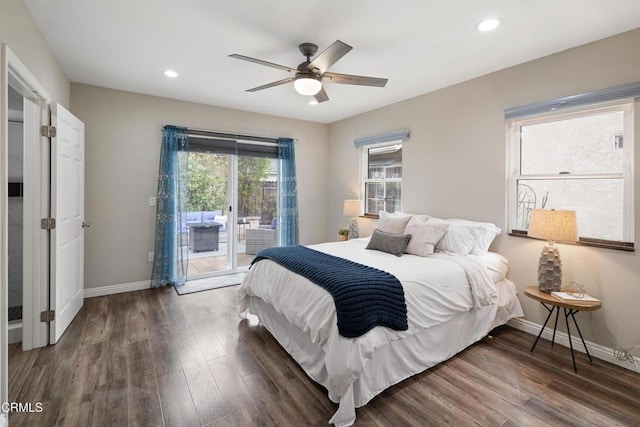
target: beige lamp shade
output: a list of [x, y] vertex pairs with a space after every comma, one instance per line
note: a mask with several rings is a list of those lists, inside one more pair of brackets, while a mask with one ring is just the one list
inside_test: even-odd
[[528, 236], [539, 239], [555, 242], [575, 242], [578, 238], [576, 222], [576, 212], [567, 210], [551, 210], [535, 209], [531, 212]]
[[361, 200], [344, 200], [343, 209], [343, 215], [349, 217], [356, 217], [362, 214], [363, 208], [363, 204]]

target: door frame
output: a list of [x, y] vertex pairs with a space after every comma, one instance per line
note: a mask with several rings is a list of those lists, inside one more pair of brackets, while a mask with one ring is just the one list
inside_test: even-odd
[[1, 44], [0, 81], [0, 143], [0, 196], [0, 281], [1, 302], [0, 307], [0, 401], [8, 402], [8, 346], [7, 342], [8, 328], [8, 309], [7, 305], [8, 287], [8, 264], [7, 260], [8, 244], [8, 214], [7, 210], [8, 166], [7, 158], [8, 142], [8, 130], [5, 124], [8, 119], [8, 98], [7, 89], [9, 84], [25, 97], [24, 119], [24, 186], [28, 192], [24, 200], [23, 251], [34, 256], [24, 257], [23, 268], [23, 350], [48, 345], [48, 325], [39, 321], [39, 313], [48, 309], [48, 234], [39, 228], [39, 219], [47, 216], [49, 208], [49, 152], [48, 139], [40, 136], [40, 125], [49, 125], [49, 110], [50, 96], [48, 92], [5, 43]]
[[238, 153], [232, 155], [229, 170], [229, 183], [228, 204], [229, 208], [227, 226], [227, 257], [230, 257], [231, 261], [231, 269], [226, 271], [229, 275], [238, 272], [238, 267], [236, 246], [238, 242], [238, 236], [237, 213], [239, 196], [238, 195]]
[[45, 346], [49, 344], [48, 324], [40, 321], [40, 313], [49, 309], [49, 232], [40, 228], [40, 219], [50, 217], [50, 148], [49, 139], [40, 135], [40, 126], [49, 124], [49, 97], [47, 93], [46, 98], [30, 99], [25, 97], [24, 120], [24, 188], [32, 194], [24, 198], [24, 229], [23, 252], [32, 255], [30, 260], [24, 257], [23, 262], [23, 351]]

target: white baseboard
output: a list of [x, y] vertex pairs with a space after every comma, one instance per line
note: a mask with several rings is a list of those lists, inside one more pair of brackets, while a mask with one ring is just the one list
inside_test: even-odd
[[150, 281], [143, 281], [141, 282], [137, 282], [122, 284], [111, 285], [99, 287], [91, 288], [84, 288], [84, 299], [89, 298], [109, 295], [128, 292], [142, 290], [150, 288]]
[[[640, 373], [640, 364], [634, 364], [619, 359], [614, 356], [614, 350], [610, 348], [585, 340], [591, 356], [621, 367]], [[542, 326], [533, 322], [523, 319], [517, 318], [509, 320], [508, 325], [517, 329], [526, 332], [534, 336], [538, 335]], [[556, 331], [555, 342], [566, 347], [570, 347], [568, 335], [564, 332]], [[572, 342], [574, 351], [578, 351], [586, 354], [579, 336], [572, 335]], [[546, 327], [541, 337], [550, 341], [553, 335], [553, 328]]]
[[22, 337], [23, 325], [21, 321], [17, 321], [8, 323], [8, 332], [7, 336], [8, 344], [14, 344], [12, 343], [22, 342]]

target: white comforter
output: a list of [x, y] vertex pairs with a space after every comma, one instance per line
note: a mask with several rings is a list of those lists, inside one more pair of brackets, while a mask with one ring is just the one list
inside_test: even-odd
[[328, 392], [331, 399], [338, 402], [348, 388], [359, 376], [376, 349], [394, 340], [405, 338], [422, 330], [445, 322], [457, 314], [468, 311], [475, 307], [497, 304], [497, 292], [484, 267], [470, 257], [457, 257], [439, 254], [426, 258], [410, 255], [399, 257], [382, 252], [365, 249], [368, 239], [357, 239], [346, 242], [330, 243], [309, 246], [313, 249], [386, 271], [396, 276], [404, 287], [409, 326], [407, 331], [397, 331], [384, 327], [377, 327], [357, 338], [344, 338], [338, 334], [335, 307], [331, 295], [321, 287], [269, 260], [260, 261], [251, 268], [239, 290], [240, 308], [243, 313], [248, 309], [248, 296], [258, 297], [271, 305], [290, 322], [306, 333], [314, 343], [324, 350], [326, 367], [329, 378]]

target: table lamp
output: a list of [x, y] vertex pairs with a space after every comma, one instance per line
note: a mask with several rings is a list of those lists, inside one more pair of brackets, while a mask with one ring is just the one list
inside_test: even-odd
[[361, 213], [363, 209], [363, 204], [361, 200], [345, 200], [343, 206], [343, 215], [346, 216], [351, 217], [351, 222], [350, 222], [348, 238], [350, 239], [359, 238], [359, 229], [358, 225], [357, 218]]
[[553, 210], [534, 209], [531, 213], [528, 236], [539, 239], [547, 240], [548, 244], [544, 246], [539, 260], [538, 275], [539, 289], [544, 292], [559, 291], [561, 287], [562, 273], [562, 267], [558, 248], [554, 246], [554, 242], [575, 242], [578, 238], [576, 224], [576, 215], [575, 211], [562, 210]]

